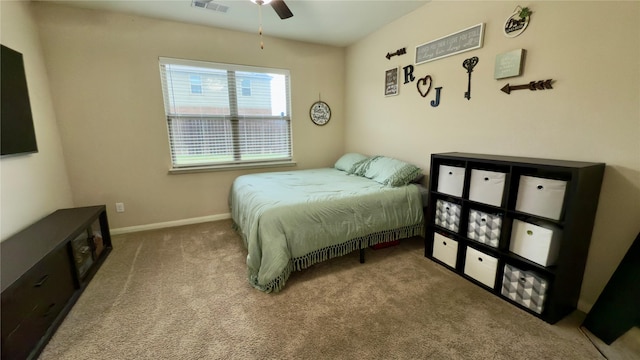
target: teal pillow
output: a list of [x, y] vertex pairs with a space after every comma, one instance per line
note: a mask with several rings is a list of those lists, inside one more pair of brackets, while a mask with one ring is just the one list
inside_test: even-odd
[[367, 156], [357, 153], [346, 153], [335, 163], [334, 168], [351, 173], [354, 166], [368, 160]]
[[394, 187], [406, 185], [422, 177], [422, 172], [420, 168], [413, 165], [397, 159], [381, 156], [377, 156], [369, 160], [363, 173], [363, 176], [385, 185]]

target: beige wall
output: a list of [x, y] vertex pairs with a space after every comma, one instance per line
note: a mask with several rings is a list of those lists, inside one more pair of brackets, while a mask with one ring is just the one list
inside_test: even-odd
[[[233, 179], [242, 173], [283, 169], [266, 169], [168, 175], [170, 159], [159, 72], [158, 56], [290, 69], [291, 76], [294, 157], [299, 169], [332, 165], [343, 152], [344, 140], [344, 49], [282, 40], [265, 37], [265, 49], [260, 51], [258, 34], [249, 34], [113, 13], [76, 9], [34, 2], [51, 82], [52, 92], [60, 126], [74, 199], [77, 205], [107, 204], [111, 228], [133, 227], [229, 213], [227, 198]], [[332, 119], [325, 127], [314, 126], [308, 115], [310, 106], [320, 94], [332, 106]], [[115, 213], [114, 202], [124, 202], [126, 212]]]
[[[530, 25], [520, 37], [508, 38], [500, 32], [505, 21], [519, 2], [462, 2], [434, 1], [348, 48], [346, 64], [346, 150], [390, 155], [419, 164], [428, 172], [431, 153], [455, 151], [603, 162], [607, 165], [581, 296], [580, 309], [587, 311], [594, 302], [640, 229], [640, 68], [638, 61], [640, 57], [640, 2], [534, 2], [529, 4], [533, 12]], [[415, 66], [415, 75], [420, 78], [428, 74], [433, 77], [433, 87], [442, 86], [441, 103], [435, 108], [428, 103], [435, 97], [433, 89], [426, 99], [418, 94], [415, 82], [401, 85], [399, 96], [385, 98], [383, 94], [385, 69], [412, 64], [416, 46], [482, 22], [486, 24], [483, 48]], [[499, 80], [493, 78], [495, 55], [519, 48], [527, 50], [523, 76]], [[553, 89], [535, 92], [520, 90], [507, 95], [499, 90], [507, 83], [520, 84], [550, 78], [554, 79]], [[471, 101], [464, 98], [468, 77], [461, 62], [472, 56], [479, 56], [479, 62], [472, 74]], [[386, 59], [383, 54], [407, 46], [407, 55]]]
[[49, 82], [46, 71], [37, 27], [26, 1], [1, 1], [0, 6], [0, 43], [23, 54], [28, 89], [39, 152], [34, 154], [3, 157], [0, 161], [0, 239], [4, 240], [34, 222], [59, 208], [72, 207], [73, 203], [54, 112], [49, 90]]

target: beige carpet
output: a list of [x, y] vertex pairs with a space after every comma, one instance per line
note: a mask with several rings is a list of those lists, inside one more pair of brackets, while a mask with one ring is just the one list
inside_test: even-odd
[[422, 238], [403, 240], [399, 246], [378, 250], [366, 250], [366, 264], [359, 264], [357, 252], [316, 265], [301, 272], [294, 272], [281, 293], [266, 294], [252, 288], [246, 280], [245, 250], [238, 235], [232, 231], [230, 220], [115, 236], [113, 251], [41, 355], [41, 359], [330, 359], [602, 359], [600, 353], [578, 329], [573, 316], [555, 325], [550, 325], [519, 309], [425, 258]]

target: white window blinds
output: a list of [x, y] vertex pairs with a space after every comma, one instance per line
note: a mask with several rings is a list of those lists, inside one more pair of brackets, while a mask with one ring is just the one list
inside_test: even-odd
[[[289, 71], [285, 70], [165, 58], [160, 58], [160, 70], [173, 168], [182, 168], [292, 161]], [[198, 90], [194, 92], [194, 79], [199, 79]]]

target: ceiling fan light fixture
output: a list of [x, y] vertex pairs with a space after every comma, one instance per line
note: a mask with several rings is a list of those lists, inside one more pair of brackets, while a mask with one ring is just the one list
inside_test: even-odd
[[249, 0], [252, 2], [259, 5], [265, 5], [269, 4], [272, 0]]

